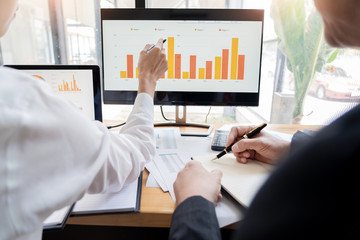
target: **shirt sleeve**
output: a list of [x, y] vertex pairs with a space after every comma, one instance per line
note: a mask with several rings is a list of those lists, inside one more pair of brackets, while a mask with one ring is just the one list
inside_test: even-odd
[[[128, 118], [126, 123], [119, 133], [113, 132], [109, 132], [110, 144], [107, 159], [96, 176], [89, 189], [89, 193], [93, 193], [107, 191], [119, 191], [123, 185], [132, 182], [138, 178], [146, 163], [155, 157], [155, 142], [153, 122], [153, 99], [147, 93], [141, 93], [136, 98], [133, 109]], [[100, 126], [98, 127], [102, 128], [105, 126]]]
[[220, 230], [215, 211], [215, 207], [211, 202], [200, 196], [195, 196], [187, 199], [180, 204], [173, 213], [169, 237], [170, 240], [179, 240], [183, 239], [190, 240], [194, 239], [199, 240], [217, 240], [221, 239], [221, 235]]
[[155, 153], [155, 148], [153, 126], [153, 100], [148, 94], [144, 93], [138, 95], [131, 113], [128, 118], [127, 123], [119, 133], [109, 131], [102, 123], [91, 120], [69, 101], [54, 94], [45, 82], [11, 70], [1, 69], [0, 78], [2, 82], [0, 89], [0, 157], [0, 193], [0, 204], [2, 215], [0, 225], [6, 228], [0, 235], [14, 239], [18, 236], [22, 236], [40, 230], [43, 220], [55, 210], [71, 204], [80, 199], [86, 192], [95, 193], [106, 191], [119, 191], [123, 185], [136, 179], [143, 169], [146, 162], [152, 159]]

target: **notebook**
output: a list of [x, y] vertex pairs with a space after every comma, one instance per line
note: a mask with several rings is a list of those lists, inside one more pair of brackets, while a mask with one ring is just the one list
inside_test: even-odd
[[272, 165], [253, 160], [249, 160], [247, 164], [242, 164], [238, 162], [233, 154], [227, 154], [219, 159], [212, 161], [213, 155], [196, 156], [192, 159], [199, 161], [203, 164], [204, 168], [210, 171], [215, 169], [219, 169], [222, 171], [223, 175], [221, 183], [224, 190], [228, 192], [231, 196], [241, 204], [246, 207], [248, 207], [259, 189], [267, 179], [273, 169]]
[[140, 206], [142, 183], [142, 172], [139, 178], [135, 181], [125, 186], [118, 192], [112, 192], [96, 194], [85, 194], [83, 198], [77, 201], [72, 212], [72, 215], [89, 215], [94, 214], [115, 213], [136, 212], [140, 212]]
[[43, 230], [58, 229], [60, 229], [64, 227], [67, 220], [69, 216], [74, 205], [75, 204], [71, 204], [73, 205], [67, 206], [52, 213], [43, 223]]

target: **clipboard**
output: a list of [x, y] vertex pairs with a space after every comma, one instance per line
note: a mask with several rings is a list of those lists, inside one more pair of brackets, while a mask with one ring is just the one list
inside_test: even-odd
[[138, 179], [131, 183], [125, 186], [118, 192], [108, 192], [97, 194], [85, 194], [83, 198], [76, 202], [71, 214], [73, 216], [95, 215], [98, 214], [124, 213], [139, 212], [140, 210], [141, 193], [142, 187], [142, 172]]

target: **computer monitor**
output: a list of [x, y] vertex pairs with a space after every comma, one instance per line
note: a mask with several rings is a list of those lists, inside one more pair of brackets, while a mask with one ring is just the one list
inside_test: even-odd
[[224, 9], [101, 9], [102, 35], [103, 71], [103, 98], [105, 104], [133, 104], [138, 89], [138, 70], [137, 65], [139, 53], [147, 43], [155, 43], [160, 37], [167, 40], [164, 45], [168, 61], [168, 71], [158, 80], [154, 102], [158, 105], [173, 105], [180, 106], [193, 105], [228, 106], [257, 106], [259, 102], [259, 94], [264, 16], [264, 10]]
[[100, 72], [99, 66], [93, 65], [7, 65], [7, 67], [14, 68], [43, 80], [48, 83], [53, 91], [57, 94], [66, 98], [72, 102], [88, 116], [92, 120], [102, 121], [102, 112]]

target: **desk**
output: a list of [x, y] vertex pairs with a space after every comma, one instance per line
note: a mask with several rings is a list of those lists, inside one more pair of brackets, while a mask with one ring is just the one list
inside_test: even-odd
[[[143, 173], [142, 188], [140, 211], [139, 213], [119, 214], [109, 214], [86, 216], [69, 217], [67, 224], [82, 225], [112, 226], [142, 227], [170, 227], [171, 219], [172, 214], [175, 208], [175, 204], [169, 193], [165, 193], [159, 188], [150, 188], [146, 187], [146, 183], [149, 173], [145, 168]], [[321, 126], [310, 125], [282, 125], [271, 124], [266, 127], [266, 130], [278, 131], [284, 133], [292, 134], [299, 130], [307, 129], [312, 130], [317, 130], [321, 128]], [[216, 124], [215, 129], [219, 128], [222, 124]]]

